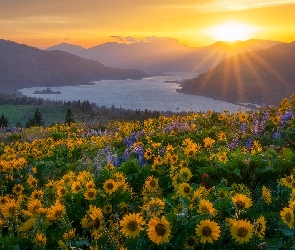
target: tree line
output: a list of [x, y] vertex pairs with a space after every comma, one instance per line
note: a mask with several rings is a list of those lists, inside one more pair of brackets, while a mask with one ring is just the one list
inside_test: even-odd
[[[64, 122], [68, 124], [75, 121], [75, 115], [73, 114], [73, 110], [81, 111], [84, 115], [82, 118], [82, 120], [87, 117], [87, 122], [91, 121], [95, 122], [98, 121], [101, 123], [105, 123], [116, 120], [121, 121], [132, 121], [137, 120], [142, 121], [149, 118], [157, 118], [161, 116], [161, 115], [170, 116], [177, 114], [178, 115], [186, 115], [187, 112], [158, 111], [155, 110], [153, 111], [147, 109], [143, 110], [135, 109], [135, 110], [119, 108], [112, 105], [111, 107], [101, 106], [94, 103], [90, 103], [87, 99], [87, 101], [73, 100], [75, 101], [57, 101], [46, 99], [39, 98], [35, 97], [29, 97], [24, 95], [8, 94], [0, 93], [0, 105], [8, 104], [11, 105], [36, 105], [37, 107], [35, 112], [33, 116], [26, 123], [25, 127], [38, 126], [44, 126], [44, 121], [42, 115], [38, 107], [42, 105], [51, 106], [64, 106], [68, 107]], [[7, 117], [2, 114], [0, 118], [0, 127], [6, 127], [10, 125]]]

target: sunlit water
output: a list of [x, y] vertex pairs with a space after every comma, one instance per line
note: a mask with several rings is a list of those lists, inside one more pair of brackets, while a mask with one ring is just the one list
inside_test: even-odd
[[193, 111], [197, 112], [202, 111], [212, 110], [220, 112], [226, 109], [231, 112], [239, 109], [246, 110], [243, 107], [222, 101], [215, 100], [211, 98], [201, 96], [191, 95], [176, 92], [176, 89], [180, 88], [178, 84], [169, 82], [164, 84], [164, 81], [168, 80], [179, 80], [192, 78], [197, 75], [188, 75], [178, 73], [170, 76], [161, 76], [146, 78], [139, 80], [109, 80], [95, 81], [93, 85], [68, 86], [58, 87], [51, 87], [50, 90], [63, 92], [60, 94], [34, 94], [34, 90], [42, 90], [46, 88], [42, 87], [25, 88], [18, 91], [30, 97], [39, 97], [44, 99], [68, 101], [79, 100], [82, 102], [87, 100], [91, 103], [95, 103], [99, 106], [111, 107], [113, 105], [117, 108], [146, 110], [144, 109], [163, 111]]

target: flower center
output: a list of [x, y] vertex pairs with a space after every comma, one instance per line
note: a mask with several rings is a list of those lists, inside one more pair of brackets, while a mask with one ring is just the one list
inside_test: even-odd
[[62, 195], [66, 193], [66, 191], [63, 187], [62, 189], [61, 187], [60, 192]]
[[291, 222], [291, 214], [289, 213], [288, 212], [285, 216], [285, 220], [289, 223]]
[[202, 206], [201, 209], [202, 212], [205, 213], [209, 213], [209, 210], [207, 206]]
[[138, 223], [135, 221], [130, 221], [128, 224], [127, 228], [131, 231], [136, 231], [138, 227]]
[[155, 180], [151, 180], [150, 182], [150, 186], [153, 187], [157, 186], [156, 185], [156, 184]]
[[243, 208], [245, 207], [245, 203], [243, 201], [239, 200], [236, 202], [237, 207], [242, 209]]
[[196, 242], [194, 238], [193, 237], [189, 237], [191, 238], [188, 238], [186, 242], [188, 246], [194, 246]]
[[12, 214], [15, 212], [16, 208], [13, 206], [12, 205], [9, 209], [9, 213]]
[[97, 229], [100, 227], [101, 223], [100, 219], [98, 218], [97, 217], [94, 221], [94, 228]]
[[37, 211], [40, 207], [39, 205], [35, 205], [33, 208], [33, 211]]
[[94, 193], [95, 192], [91, 191], [89, 192], [88, 193], [89, 198], [90, 197], [94, 197]]
[[257, 230], [256, 228], [257, 232], [260, 232], [262, 229], [262, 224], [260, 223], [258, 223]]
[[184, 187], [183, 191], [185, 192], [183, 193], [190, 193], [190, 188], [188, 187]]
[[237, 234], [240, 238], [241, 237], [245, 237], [248, 233], [248, 232], [247, 228], [243, 227], [239, 228], [238, 227]]
[[165, 234], [166, 230], [165, 226], [161, 223], [160, 223], [156, 225], [155, 230], [156, 234], [160, 236], [163, 236]]
[[56, 218], [60, 217], [62, 214], [62, 210], [56, 210], [55, 215]]
[[114, 185], [112, 183], [108, 183], [107, 186], [107, 188], [111, 190], [112, 188], [113, 190]]
[[202, 229], [202, 234], [207, 237], [211, 236], [212, 232], [212, 229], [210, 227], [206, 226]]

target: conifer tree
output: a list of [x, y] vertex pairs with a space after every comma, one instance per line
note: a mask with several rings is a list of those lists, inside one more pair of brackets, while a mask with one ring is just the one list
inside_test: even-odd
[[1, 118], [0, 116], [0, 127], [8, 127], [9, 122], [8, 124], [8, 118], [3, 115], [5, 114], [2, 114]]
[[37, 126], [44, 126], [44, 123], [42, 115], [40, 111], [39, 112], [39, 108], [37, 108], [34, 114], [34, 117], [32, 119], [30, 118], [26, 125], [26, 127]]
[[72, 112], [71, 113], [71, 109], [68, 109], [67, 112], [65, 122], [65, 124], [70, 125], [70, 124], [75, 122], [74, 116]]

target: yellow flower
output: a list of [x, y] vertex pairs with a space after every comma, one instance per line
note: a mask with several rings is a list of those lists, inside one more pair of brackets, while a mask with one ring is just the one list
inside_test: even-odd
[[179, 177], [182, 181], [183, 182], [187, 182], [191, 179], [192, 175], [191, 170], [189, 168], [185, 167], [184, 167], [180, 169], [179, 173]]
[[102, 210], [99, 208], [95, 206], [90, 205], [90, 209], [89, 210], [88, 215], [92, 220], [94, 229], [97, 230], [101, 229], [102, 225], [102, 216], [103, 218]]
[[219, 189], [217, 193], [218, 194], [218, 198], [221, 199], [225, 199], [228, 195], [228, 191], [224, 189]]
[[74, 228], [70, 229], [67, 233], [66, 231], [63, 235], [63, 239], [67, 241], [68, 240], [70, 240], [74, 238], [75, 237], [76, 229], [77, 228]]
[[47, 215], [46, 217], [50, 220], [56, 220], [60, 218], [66, 211], [66, 210], [65, 206], [60, 203], [61, 202], [56, 202], [55, 204], [48, 209]]
[[121, 221], [120, 222], [120, 226], [122, 227], [121, 231], [125, 236], [133, 238], [138, 237], [141, 231], [145, 229], [142, 227], [145, 223], [140, 213], [133, 213], [131, 214], [125, 215]]
[[199, 204], [199, 208], [197, 212], [204, 214], [209, 214], [214, 215], [215, 213], [215, 209], [213, 208], [213, 204], [209, 201], [201, 199]]
[[147, 232], [149, 239], [153, 242], [157, 244], [160, 244], [164, 242], [169, 242], [169, 237], [171, 232], [170, 228], [170, 224], [163, 215], [160, 220], [160, 218], [153, 218], [149, 221], [148, 226]]
[[184, 149], [184, 154], [188, 157], [192, 157], [201, 149], [201, 145], [200, 144], [192, 143], [190, 144], [188, 144]]
[[185, 241], [185, 245], [186, 249], [190, 249], [192, 250], [196, 248], [194, 247], [196, 247], [198, 243], [198, 239], [194, 236], [190, 236], [188, 237], [187, 237]]
[[87, 182], [85, 186], [87, 188], [85, 189], [95, 188], [95, 184], [93, 180], [91, 180]]
[[174, 154], [170, 156], [169, 159], [170, 163], [173, 165], [177, 163], [178, 159], [178, 155], [176, 154]]
[[221, 132], [218, 133], [218, 140], [221, 141], [226, 141], [226, 133], [221, 131]]
[[145, 187], [151, 192], [155, 192], [157, 191], [159, 187], [158, 183], [158, 179], [153, 177], [154, 176], [150, 176], [146, 179], [145, 183]]
[[72, 183], [72, 185], [71, 189], [73, 194], [77, 194], [81, 189], [82, 187], [80, 182], [76, 181]]
[[92, 188], [90, 188], [86, 190], [84, 194], [85, 199], [90, 200], [94, 200], [96, 197], [96, 189]]
[[152, 150], [149, 148], [144, 151], [144, 156], [146, 160], [148, 160], [152, 158], [153, 156]]
[[246, 209], [252, 206], [252, 203], [251, 199], [246, 196], [242, 194], [236, 194], [233, 198], [232, 196], [232, 201], [238, 209]]
[[280, 120], [280, 116], [277, 115], [271, 118], [271, 119], [274, 124], [274, 125], [278, 125], [279, 124], [281, 119]]
[[144, 205], [144, 207], [150, 215], [155, 216], [159, 215], [164, 212], [163, 211], [165, 207], [165, 204], [161, 199], [157, 198], [152, 198], [148, 203]]
[[248, 115], [245, 113], [240, 113], [239, 116], [239, 121], [242, 122], [246, 122], [247, 120]]
[[39, 199], [43, 197], [44, 193], [42, 190], [34, 190], [31, 194], [30, 198], [31, 197], [33, 199]]
[[108, 205], [110, 204], [106, 205], [103, 207], [103, 212], [107, 214], [112, 212], [112, 205]]
[[198, 237], [201, 237], [200, 242], [204, 244], [207, 242], [212, 243], [213, 243], [213, 240], [217, 240], [220, 236], [220, 226], [215, 222], [208, 219], [204, 220], [202, 220], [197, 226], [195, 230]]
[[280, 210], [280, 214], [281, 218], [285, 224], [287, 224], [290, 228], [290, 229], [294, 227], [294, 213], [293, 209], [289, 207], [285, 207], [281, 212]]
[[25, 222], [19, 227], [19, 230], [23, 232], [28, 231], [32, 229], [36, 220], [35, 218], [31, 218], [29, 219]]
[[110, 194], [114, 193], [117, 189], [118, 188], [117, 184], [114, 180], [110, 179], [109, 179], [104, 183], [103, 187], [106, 192]]
[[6, 202], [2, 208], [1, 211], [4, 216], [5, 217], [9, 218], [13, 216], [17, 213], [18, 205], [19, 207], [18, 203], [13, 199], [11, 199], [7, 201]]
[[57, 188], [57, 195], [60, 197], [64, 196], [67, 192], [66, 188], [62, 186], [61, 186]]
[[227, 152], [221, 152], [223, 153], [218, 153], [217, 156], [218, 157], [218, 161], [222, 163], [226, 163], [228, 160], [226, 153]]
[[264, 236], [266, 228], [266, 222], [264, 217], [262, 216], [261, 216], [255, 221], [254, 225], [255, 233], [258, 237], [262, 239], [263, 237], [264, 239]]
[[181, 195], [183, 196], [181, 197], [187, 197], [191, 194], [192, 190], [192, 187], [187, 183], [181, 183], [178, 188], [177, 193]]
[[16, 184], [13, 188], [12, 190], [14, 194], [15, 193], [17, 195], [21, 194], [24, 189], [24, 187], [20, 184]]
[[202, 141], [204, 142], [204, 146], [206, 149], [210, 149], [215, 142], [215, 140], [210, 138], [211, 137], [207, 137]]
[[42, 247], [44, 247], [46, 244], [46, 237], [41, 233], [37, 234], [39, 233], [37, 233], [34, 239], [34, 240], [37, 245], [37, 246]]
[[282, 185], [286, 187], [292, 188], [292, 184], [294, 181], [293, 175], [292, 174], [289, 176], [285, 176], [285, 178], [281, 178], [280, 183]]
[[36, 187], [38, 184], [38, 182], [36, 178], [35, 178], [31, 175], [30, 174], [27, 180], [28, 185], [32, 188]]
[[270, 204], [272, 200], [271, 194], [271, 190], [266, 187], [263, 185], [262, 188], [262, 197], [264, 201], [268, 204]]
[[250, 240], [253, 234], [253, 230], [254, 228], [252, 224], [249, 221], [245, 220], [236, 220], [232, 225], [230, 229], [231, 234], [234, 239], [234, 240], [240, 244], [247, 242]]
[[38, 199], [33, 199], [29, 201], [28, 204], [28, 209], [30, 213], [38, 213], [40, 208], [42, 208], [42, 204], [40, 200]]

